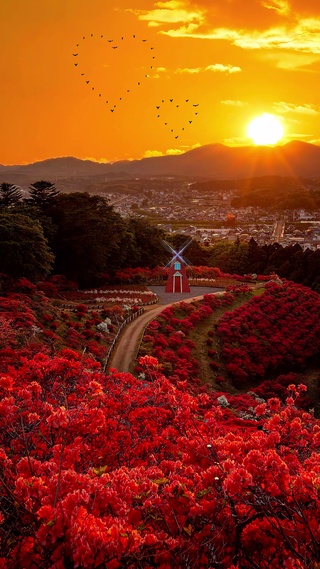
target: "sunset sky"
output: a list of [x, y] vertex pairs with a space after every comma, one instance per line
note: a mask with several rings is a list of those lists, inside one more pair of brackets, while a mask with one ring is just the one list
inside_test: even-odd
[[52, 157], [69, 156], [105, 161], [139, 158], [155, 155], [180, 153], [197, 146], [217, 142], [232, 146], [253, 144], [246, 131], [249, 121], [263, 113], [273, 114], [280, 120], [285, 132], [280, 144], [296, 139], [320, 145], [320, 0], [174, 0], [153, 2], [146, 0], [0, 0], [0, 51], [1, 91], [0, 164], [24, 164]]

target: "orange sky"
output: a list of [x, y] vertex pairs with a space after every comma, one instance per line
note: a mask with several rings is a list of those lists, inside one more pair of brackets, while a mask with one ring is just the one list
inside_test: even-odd
[[108, 161], [136, 158], [152, 155], [183, 152], [195, 146], [217, 142], [229, 145], [253, 144], [246, 136], [248, 121], [264, 112], [275, 114], [284, 126], [286, 135], [282, 143], [294, 139], [320, 144], [320, 0], [165, 0], [156, 2], [143, 0], [0, 0], [0, 71], [1, 83], [0, 164], [21, 164], [58, 156], [73, 156]]

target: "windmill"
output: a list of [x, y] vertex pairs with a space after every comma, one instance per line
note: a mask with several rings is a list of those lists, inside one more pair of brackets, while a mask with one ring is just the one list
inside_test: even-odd
[[185, 265], [191, 265], [191, 263], [182, 255], [186, 249], [192, 241], [192, 239], [188, 239], [181, 247], [177, 252], [170, 244], [165, 241], [162, 242], [167, 251], [173, 256], [165, 268], [170, 267], [165, 292], [172, 293], [181, 293], [190, 292], [190, 289], [186, 272]]

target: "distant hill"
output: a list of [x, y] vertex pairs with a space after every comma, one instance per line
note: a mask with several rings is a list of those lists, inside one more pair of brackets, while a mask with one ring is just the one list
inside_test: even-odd
[[0, 164], [0, 182], [5, 181], [21, 185], [27, 185], [40, 179], [47, 179], [56, 183], [59, 179], [59, 184], [81, 189], [94, 179], [98, 184], [115, 179], [125, 179], [136, 177], [171, 176], [214, 179], [237, 179], [262, 176], [276, 175], [303, 178], [320, 178], [320, 146], [298, 141], [293, 141], [285, 145], [272, 147], [264, 146], [230, 147], [219, 144], [210, 144], [191, 150], [179, 155], [144, 158], [139, 160], [125, 161], [120, 161], [113, 163], [102, 163], [70, 157], [54, 158], [26, 165], [6, 166]]

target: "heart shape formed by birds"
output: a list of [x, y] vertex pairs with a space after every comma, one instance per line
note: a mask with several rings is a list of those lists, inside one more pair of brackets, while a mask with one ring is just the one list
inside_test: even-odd
[[112, 113], [116, 112], [120, 104], [127, 100], [131, 93], [139, 89], [143, 83], [153, 72], [156, 58], [155, 49], [149, 39], [140, 39], [134, 34], [117, 38], [99, 34], [90, 33], [82, 38], [76, 45], [72, 55], [73, 65], [79, 74], [85, 87], [91, 90], [93, 94], [100, 98], [106, 109]]
[[156, 106], [156, 117], [160, 124], [161, 125], [167, 128], [170, 133], [175, 139], [179, 139], [188, 128], [191, 127], [199, 114], [199, 102], [193, 102], [190, 98], [179, 100], [173, 97], [168, 99], [162, 99]]

